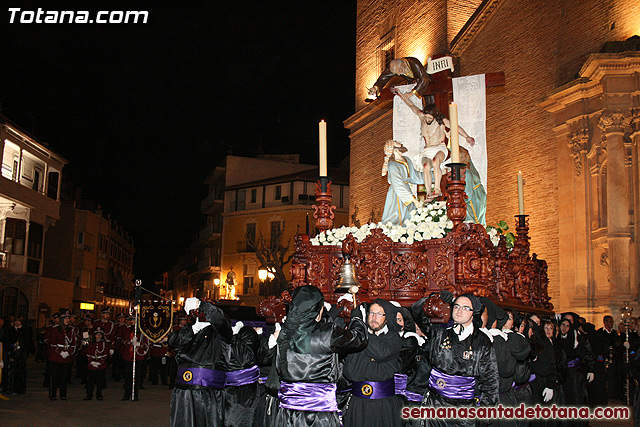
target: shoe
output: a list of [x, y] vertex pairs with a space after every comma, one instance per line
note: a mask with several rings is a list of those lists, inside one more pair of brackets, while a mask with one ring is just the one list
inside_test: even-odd
[[49, 399], [52, 400], [56, 400], [56, 397], [54, 396], [50, 396]]
[[66, 401], [67, 399], [67, 397], [61, 397], [60, 400]]
[[122, 398], [121, 401], [125, 401], [130, 400], [130, 399], [131, 398], [126, 396]]
[[88, 401], [93, 399], [92, 398], [91, 396], [87, 396], [83, 398], [84, 401]]
[[140, 398], [136, 397], [132, 400], [135, 401], [139, 401], [139, 399]]
[[97, 400], [102, 401], [103, 400], [103, 396], [97, 396], [96, 398]]

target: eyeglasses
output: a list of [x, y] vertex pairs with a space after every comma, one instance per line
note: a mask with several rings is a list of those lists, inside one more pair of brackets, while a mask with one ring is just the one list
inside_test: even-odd
[[463, 306], [458, 304], [454, 304], [453, 306], [453, 310], [463, 310], [468, 312], [472, 312], [473, 310], [473, 308], [467, 306]]
[[385, 315], [384, 313], [370, 312], [367, 314], [371, 317], [385, 317]]

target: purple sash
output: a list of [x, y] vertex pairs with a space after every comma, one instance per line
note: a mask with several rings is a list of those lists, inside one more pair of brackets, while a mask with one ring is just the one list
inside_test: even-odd
[[278, 396], [280, 402], [279, 406], [282, 408], [304, 411], [321, 412], [333, 412], [338, 411], [336, 396], [336, 391], [337, 387], [335, 383], [306, 383], [300, 382], [292, 383], [281, 381]]
[[387, 380], [379, 382], [370, 381], [362, 382], [354, 382], [352, 385], [352, 395], [360, 398], [371, 399], [378, 399], [387, 398], [395, 395], [395, 378], [391, 378]]
[[177, 373], [176, 382], [181, 385], [193, 386], [197, 385], [207, 387], [220, 389], [224, 388], [226, 375], [223, 371], [211, 369], [195, 367], [190, 368], [179, 366]]
[[415, 402], [422, 402], [423, 396], [420, 394], [407, 390], [405, 391], [405, 395], [408, 401]]
[[459, 376], [446, 374], [434, 368], [432, 368], [429, 380], [429, 388], [443, 397], [454, 399], [465, 399], [470, 400], [475, 398], [475, 377]]
[[567, 367], [569, 368], [573, 368], [577, 366], [580, 362], [580, 361], [579, 357], [568, 362]]
[[525, 387], [535, 380], [536, 379], [536, 375], [535, 374], [531, 374], [527, 381], [527, 382], [517, 385], [514, 381], [512, 384], [512, 388], [517, 391]]
[[408, 378], [406, 374], [402, 374], [396, 373], [394, 375], [395, 390], [395, 394], [398, 395], [405, 395], [407, 384], [407, 382]]
[[225, 386], [241, 386], [254, 383], [258, 381], [259, 375], [259, 368], [255, 365], [249, 368], [233, 371], [227, 372]]
[[267, 376], [259, 376], [258, 379], [259, 384], [265, 384], [268, 378]]

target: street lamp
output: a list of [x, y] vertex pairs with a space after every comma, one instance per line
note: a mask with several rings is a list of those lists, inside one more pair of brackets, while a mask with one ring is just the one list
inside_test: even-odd
[[219, 286], [220, 282], [220, 279], [219, 278], [215, 278], [214, 280], [214, 284], [215, 286]]
[[264, 282], [267, 278], [269, 274], [269, 272], [265, 269], [262, 268], [258, 270], [258, 276], [260, 280], [260, 281]]
[[182, 295], [180, 298], [179, 296], [179, 300], [180, 304], [183, 304], [185, 299]]

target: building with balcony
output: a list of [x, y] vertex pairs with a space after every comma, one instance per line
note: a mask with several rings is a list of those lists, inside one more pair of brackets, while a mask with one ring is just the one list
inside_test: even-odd
[[100, 208], [94, 209], [89, 203], [77, 200], [62, 202], [60, 220], [51, 230], [45, 249], [47, 253], [45, 260], [44, 274], [49, 278], [73, 282], [73, 308], [87, 310], [95, 315], [99, 314], [100, 310], [107, 307], [111, 308], [113, 313], [128, 313], [129, 305], [133, 298], [133, 262], [135, 250], [132, 237], [114, 220], [104, 217]]
[[[236, 276], [235, 295], [250, 305], [259, 300], [269, 292], [260, 281], [257, 271], [268, 266], [263, 265], [250, 242], [262, 241], [265, 246], [271, 248], [285, 248], [284, 261], [295, 252], [293, 238], [296, 233], [306, 233], [315, 234], [313, 212], [312, 206], [315, 200], [315, 184], [317, 177], [317, 168], [310, 169], [230, 186], [225, 188], [223, 239], [222, 244], [222, 276], [225, 280], [228, 273], [233, 270]], [[349, 170], [329, 168], [329, 174], [332, 178], [332, 204], [336, 206], [334, 222], [334, 228], [348, 224], [349, 186]], [[287, 280], [290, 280], [289, 263], [281, 267]], [[226, 289], [223, 281], [220, 292], [224, 296]]]
[[[69, 162], [48, 148], [47, 144], [36, 139], [0, 114], [0, 149], [1, 161], [0, 184], [0, 317], [21, 315], [32, 322], [36, 321], [39, 310], [38, 304], [40, 292], [47, 294], [48, 290], [41, 290], [45, 239], [49, 229], [60, 217], [60, 187], [63, 167]], [[55, 284], [60, 287], [58, 294], [61, 302], [68, 301], [68, 291], [65, 298], [65, 284]]]
[[[247, 243], [247, 236], [255, 238], [261, 231], [266, 237], [278, 231], [278, 227], [285, 227], [281, 243], [285, 245], [297, 231], [305, 232], [307, 212], [311, 215], [315, 189], [314, 184], [318, 171], [316, 165], [300, 164], [298, 155], [265, 155], [254, 158], [235, 156], [227, 156], [221, 164], [215, 168], [205, 181], [209, 188], [208, 196], [201, 202], [201, 211], [206, 218], [205, 225], [187, 253], [181, 257], [164, 278], [167, 297], [178, 301], [192, 296], [207, 297], [218, 300], [227, 297], [226, 278], [232, 267], [237, 279], [236, 295], [247, 302], [261, 293], [258, 275], [259, 262]], [[347, 224], [348, 190], [348, 171], [332, 170], [334, 202], [337, 206], [335, 224]]]

